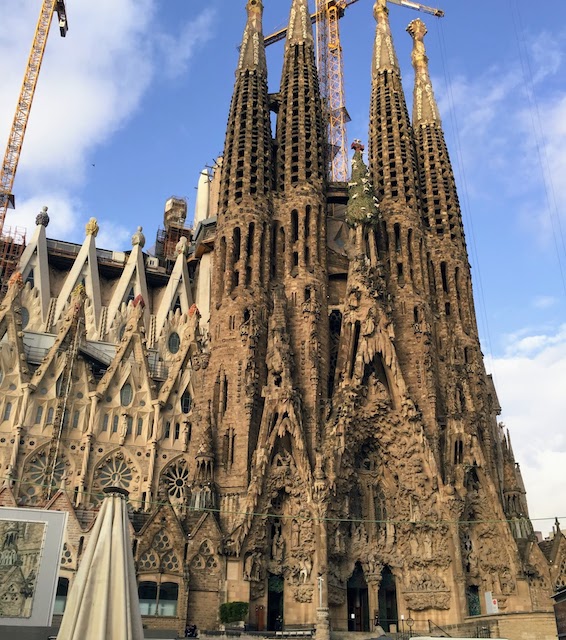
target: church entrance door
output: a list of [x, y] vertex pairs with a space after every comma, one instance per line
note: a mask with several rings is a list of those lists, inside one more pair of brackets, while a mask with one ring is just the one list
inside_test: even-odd
[[348, 625], [348, 631], [370, 631], [369, 620], [368, 586], [360, 563], [356, 563], [354, 571], [347, 584]]
[[395, 579], [389, 567], [386, 566], [382, 572], [382, 577], [378, 595], [379, 619], [379, 624], [386, 632], [390, 630], [390, 625], [394, 624], [398, 626], [398, 616]]
[[267, 625], [267, 630], [272, 631], [277, 631], [282, 630], [283, 626], [284, 604], [284, 577], [277, 575], [269, 574], [268, 581]]

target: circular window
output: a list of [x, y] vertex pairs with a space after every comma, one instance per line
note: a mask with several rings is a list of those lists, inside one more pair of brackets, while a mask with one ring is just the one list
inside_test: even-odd
[[179, 351], [180, 347], [180, 338], [178, 333], [174, 332], [170, 334], [168, 341], [168, 348], [171, 354], [175, 354]]
[[120, 392], [120, 398], [122, 406], [129, 406], [133, 399], [133, 391], [132, 386], [127, 382], [122, 388]]
[[30, 317], [29, 312], [26, 307], [22, 307], [21, 310], [21, 314], [22, 326], [23, 330], [28, 325]]

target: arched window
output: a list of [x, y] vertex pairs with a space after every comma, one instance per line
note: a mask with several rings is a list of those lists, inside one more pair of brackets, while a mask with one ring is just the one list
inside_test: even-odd
[[101, 431], [104, 432], [108, 430], [109, 416], [110, 415], [106, 414], [103, 417]]
[[180, 337], [177, 332], [173, 332], [169, 335], [168, 344], [168, 349], [171, 354], [175, 354], [179, 352], [180, 346]]
[[63, 614], [65, 609], [69, 586], [69, 578], [59, 577], [58, 580], [55, 603], [53, 614]]
[[190, 412], [192, 405], [192, 398], [188, 390], [185, 390], [181, 397], [180, 404], [181, 402], [181, 409], [184, 414], [188, 414]]
[[51, 406], [48, 410], [46, 422], [46, 424], [53, 424], [54, 414], [54, 408], [52, 407]]
[[41, 405], [37, 407], [35, 419], [35, 424], [40, 424], [42, 419], [43, 411], [43, 406]]
[[177, 583], [169, 582], [165, 582], [158, 586], [156, 582], [140, 582], [138, 589], [141, 615], [150, 616], [154, 616], [173, 617], [177, 615], [177, 607], [179, 587]]
[[127, 383], [123, 385], [123, 386], [120, 392], [120, 398], [122, 406], [129, 406], [133, 399], [133, 390], [131, 384]]
[[8, 421], [10, 418], [10, 416], [12, 408], [12, 403], [8, 402], [5, 407], [3, 418], [3, 421]]

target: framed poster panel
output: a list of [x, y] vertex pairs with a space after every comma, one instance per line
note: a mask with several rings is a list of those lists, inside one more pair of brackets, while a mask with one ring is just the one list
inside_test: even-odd
[[67, 513], [37, 509], [15, 508], [0, 507], [0, 626], [50, 626], [52, 617], [67, 517]]

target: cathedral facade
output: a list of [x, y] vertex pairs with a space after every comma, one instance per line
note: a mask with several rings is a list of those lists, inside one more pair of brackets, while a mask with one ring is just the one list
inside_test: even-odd
[[507, 434], [497, 420], [500, 409], [491, 377], [486, 373], [478, 336], [467, 250], [455, 182], [428, 71], [423, 22], [410, 23], [415, 75], [413, 114], [409, 117], [384, 0], [377, 0], [367, 166], [360, 141], [354, 143], [350, 183], [328, 183], [329, 152], [307, 0], [292, 0], [279, 93], [268, 93], [261, 0], [247, 0], [247, 23], [241, 46], [223, 156], [213, 176], [201, 176], [194, 229], [185, 229], [186, 204], [173, 198], [166, 204], [165, 231], [150, 256], [141, 227], [134, 235], [130, 252], [113, 252], [96, 248], [97, 222], [90, 220], [83, 245], [47, 239], [48, 214], [43, 211], [0, 308], [0, 426], [1, 504], [66, 510], [70, 514], [61, 566], [59, 603], [73, 580], [105, 487], [118, 485], [129, 491], [133, 544], [144, 623], [151, 627], [216, 629], [222, 602], [249, 602], [247, 625], [255, 630], [315, 629], [321, 639], [331, 630], [370, 632], [377, 625], [392, 631], [411, 619], [415, 630], [471, 624], [481, 615], [486, 625], [520, 614], [550, 620], [554, 587], [566, 583], [565, 543], [560, 532], [552, 552], [537, 543], [528, 514], [525, 491]]

